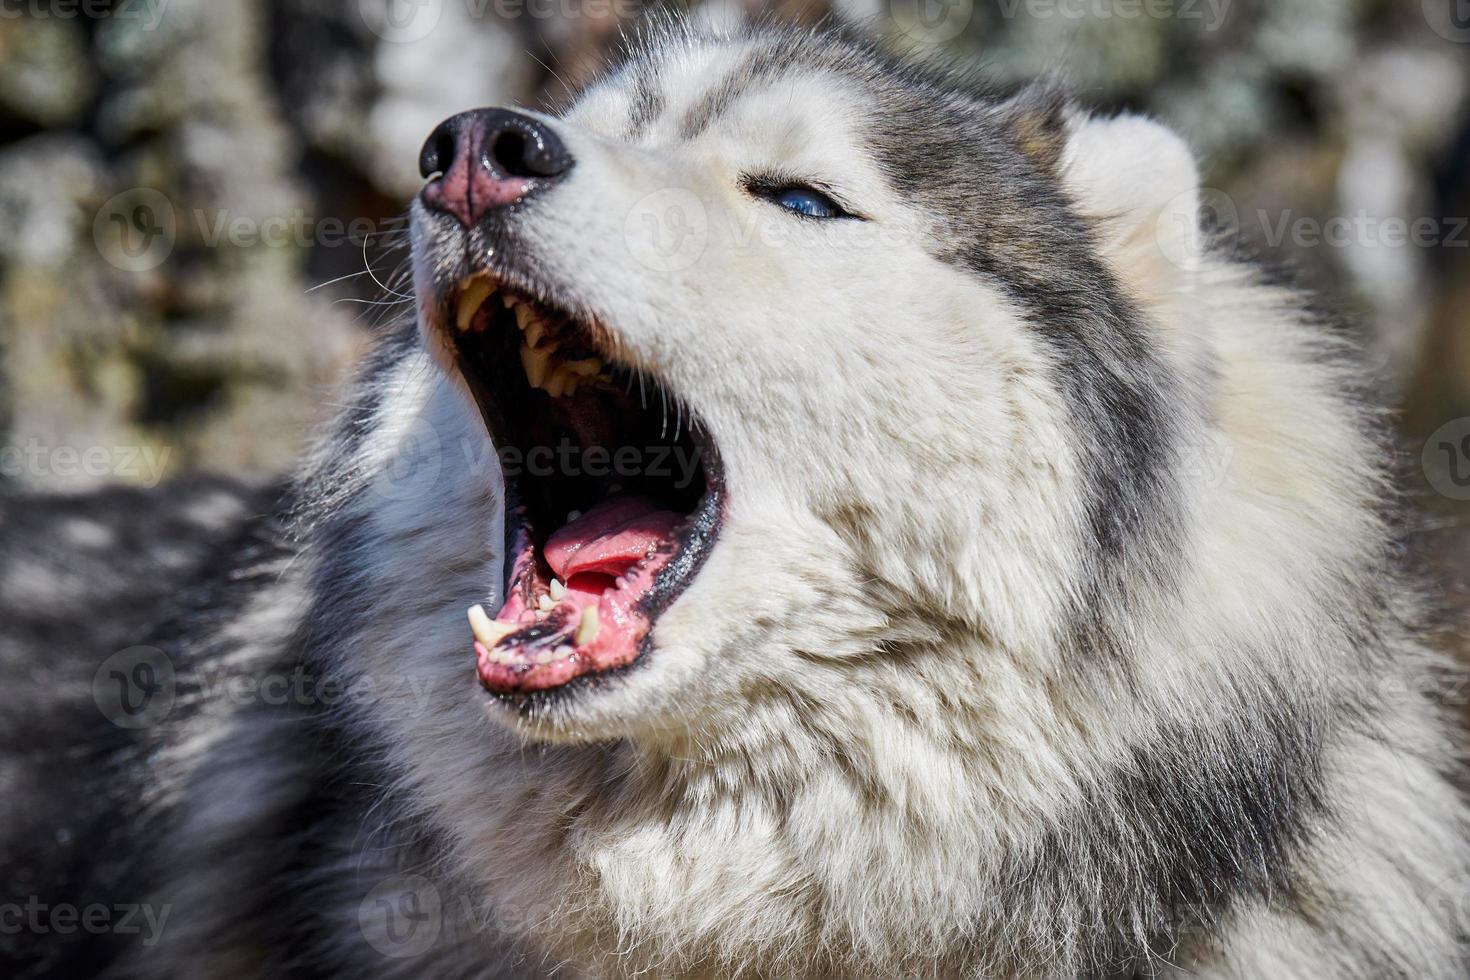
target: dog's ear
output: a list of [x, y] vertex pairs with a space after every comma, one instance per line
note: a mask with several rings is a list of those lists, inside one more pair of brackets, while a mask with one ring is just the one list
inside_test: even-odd
[[1060, 90], [1038, 84], [1024, 90], [1000, 104], [998, 111], [1000, 122], [1022, 153], [1044, 172], [1055, 178], [1068, 137], [1068, 115], [1071, 110], [1065, 97]]
[[1199, 223], [1200, 191], [1198, 171], [1190, 148], [1170, 128], [1134, 114], [1103, 118], [1078, 114], [1069, 117], [1067, 138], [1060, 157], [1058, 176], [1078, 211], [1092, 222], [1104, 257], [1137, 285], [1178, 289], [1183, 276], [1197, 269], [1203, 244]]

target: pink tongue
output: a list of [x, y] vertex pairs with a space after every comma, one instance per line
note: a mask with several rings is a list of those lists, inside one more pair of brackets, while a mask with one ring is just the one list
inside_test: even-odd
[[660, 510], [644, 497], [620, 497], [604, 501], [551, 535], [543, 550], [544, 557], [555, 574], [565, 582], [574, 574], [585, 572], [619, 575], [631, 565], [643, 559], [668, 539], [684, 516], [672, 511]]

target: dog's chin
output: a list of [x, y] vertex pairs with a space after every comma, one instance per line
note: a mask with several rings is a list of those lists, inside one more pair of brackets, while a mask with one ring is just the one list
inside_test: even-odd
[[632, 668], [594, 684], [583, 684], [559, 694], [516, 698], [481, 696], [481, 703], [486, 716], [496, 725], [527, 741], [573, 745], [627, 740], [646, 745], [683, 743], [701, 724], [689, 714], [702, 698], [684, 670], [689, 666], [689, 650], [680, 643], [678, 631], [671, 631], [667, 644], [657, 637], [647, 646]]

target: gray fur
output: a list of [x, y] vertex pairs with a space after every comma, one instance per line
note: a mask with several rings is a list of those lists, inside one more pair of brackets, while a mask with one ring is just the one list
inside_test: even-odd
[[[136, 854], [116, 880], [175, 910], [163, 944], [124, 950], [123, 975], [813, 976], [1462, 978], [1470, 855], [1457, 731], [1438, 695], [1451, 671], [1427, 648], [1421, 587], [1400, 567], [1384, 453], [1350, 358], [1325, 337], [1302, 298], [1209, 251], [1169, 260], [1171, 207], [1192, 215], [1193, 167], [1177, 139], [1144, 120], [1098, 120], [1047, 93], [998, 96], [896, 63], [843, 37], [774, 31], [721, 38], [662, 33], [554, 122], [579, 160], [572, 179], [469, 235], [468, 250], [612, 325], [631, 362], [668, 380], [705, 419], [729, 470], [731, 508], [706, 566], [656, 625], [651, 650], [619, 681], [514, 713], [475, 684], [463, 607], [498, 597], [500, 488], [481, 425], [442, 354], [430, 311], [388, 338], [290, 494], [293, 533], [269, 536], [269, 574], [217, 583], [217, 605], [175, 629], [184, 697], [167, 722], [122, 750], [116, 778], [135, 793]], [[859, 228], [803, 225], [731, 189], [752, 163], [734, 157], [803, 110], [842, 147], [811, 147], [875, 226], [904, 229], [895, 241], [850, 245]], [[635, 202], [669, 188], [689, 190], [712, 217], [773, 223], [798, 249], [712, 238], [692, 267], [656, 274], [629, 258]], [[468, 269], [445, 220], [415, 208], [416, 287], [423, 298], [448, 290]], [[220, 673], [260, 679], [300, 671], [316, 685], [375, 684], [365, 698], [210, 699]], [[437, 906], [435, 940], [413, 957], [395, 957], [377, 910], [395, 906], [394, 883]], [[1186, 465], [1203, 448], [1229, 458], [1222, 475]]]

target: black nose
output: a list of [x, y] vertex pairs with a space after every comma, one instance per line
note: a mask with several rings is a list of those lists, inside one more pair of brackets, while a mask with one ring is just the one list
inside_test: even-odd
[[436, 128], [422, 148], [419, 161], [421, 175], [431, 179], [421, 194], [427, 205], [454, 215], [466, 228], [474, 226], [488, 210], [516, 202], [538, 188], [557, 180], [569, 170], [574, 161], [552, 128], [536, 118], [506, 109], [476, 109], [448, 118]]

